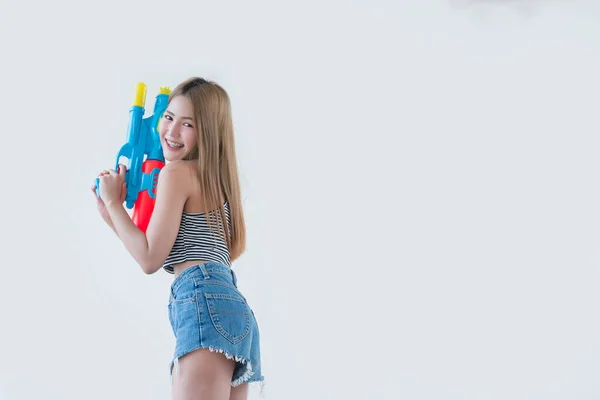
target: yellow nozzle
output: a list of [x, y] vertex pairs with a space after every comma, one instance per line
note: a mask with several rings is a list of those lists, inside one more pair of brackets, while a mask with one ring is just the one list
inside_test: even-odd
[[143, 108], [145, 104], [146, 90], [146, 86], [144, 83], [140, 82], [136, 84], [136, 92], [133, 105], [138, 106]]
[[159, 94], [163, 94], [170, 95], [171, 93], [171, 89], [168, 87], [160, 87], [160, 89]]

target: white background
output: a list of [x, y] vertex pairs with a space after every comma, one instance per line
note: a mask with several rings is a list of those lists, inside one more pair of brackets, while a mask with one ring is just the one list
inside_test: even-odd
[[600, 398], [599, 252], [600, 196], [597, 179], [600, 117], [600, 6], [591, 1], [503, 2], [468, 1], [350, 1], [124, 2], [119, 6], [86, 2], [1, 0], [0, 13], [2, 136], [0, 322], [0, 399], [168, 399], [170, 394], [168, 367], [174, 343], [166, 312], [171, 274], [144, 275], [97, 213], [90, 187], [99, 170], [112, 166], [124, 138], [136, 81], [148, 84], [147, 108], [151, 110], [159, 86], [173, 86], [193, 74], [217, 81], [227, 89], [232, 100], [248, 230], [248, 250], [234, 267], [261, 326], [265, 398], [281, 400], [361, 399], [462, 400], [583, 400]]

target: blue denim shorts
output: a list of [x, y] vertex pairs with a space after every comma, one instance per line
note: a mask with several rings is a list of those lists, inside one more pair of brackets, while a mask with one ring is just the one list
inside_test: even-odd
[[233, 387], [250, 382], [263, 382], [264, 378], [261, 373], [261, 363], [258, 325], [253, 312], [242, 293], [238, 290], [235, 272], [227, 266], [216, 262], [206, 262], [187, 268], [172, 282], [168, 308], [169, 319], [176, 341], [174, 355], [169, 368], [172, 375], [174, 366], [178, 367], [178, 359], [188, 353], [198, 349], [207, 349], [224, 354], [227, 358], [236, 360], [232, 381]]

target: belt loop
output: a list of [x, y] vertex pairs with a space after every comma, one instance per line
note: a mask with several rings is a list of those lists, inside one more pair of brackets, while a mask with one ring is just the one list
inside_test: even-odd
[[210, 277], [204, 263], [203, 263], [199, 265], [199, 267], [203, 273], [204, 279], [209, 279]]
[[234, 286], [237, 288], [237, 277], [233, 269], [230, 269], [231, 273]]

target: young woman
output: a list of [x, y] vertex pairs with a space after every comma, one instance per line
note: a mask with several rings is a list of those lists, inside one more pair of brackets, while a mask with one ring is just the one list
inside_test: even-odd
[[162, 269], [174, 275], [168, 307], [170, 322], [176, 338], [174, 357], [170, 365], [174, 399], [247, 399], [248, 382], [262, 382], [258, 326], [253, 312], [242, 293], [238, 289], [231, 263], [245, 251], [245, 225], [241, 201], [230, 101], [226, 91], [216, 83], [199, 78], [190, 78], [177, 86], [170, 95], [168, 105], [159, 125], [160, 138], [167, 163], [159, 174], [154, 210], [145, 234], [136, 226], [123, 206], [126, 190], [124, 180], [125, 168], [120, 166], [119, 171], [105, 170], [100, 173], [100, 197], [95, 196], [102, 216], [146, 274], [152, 274]]

